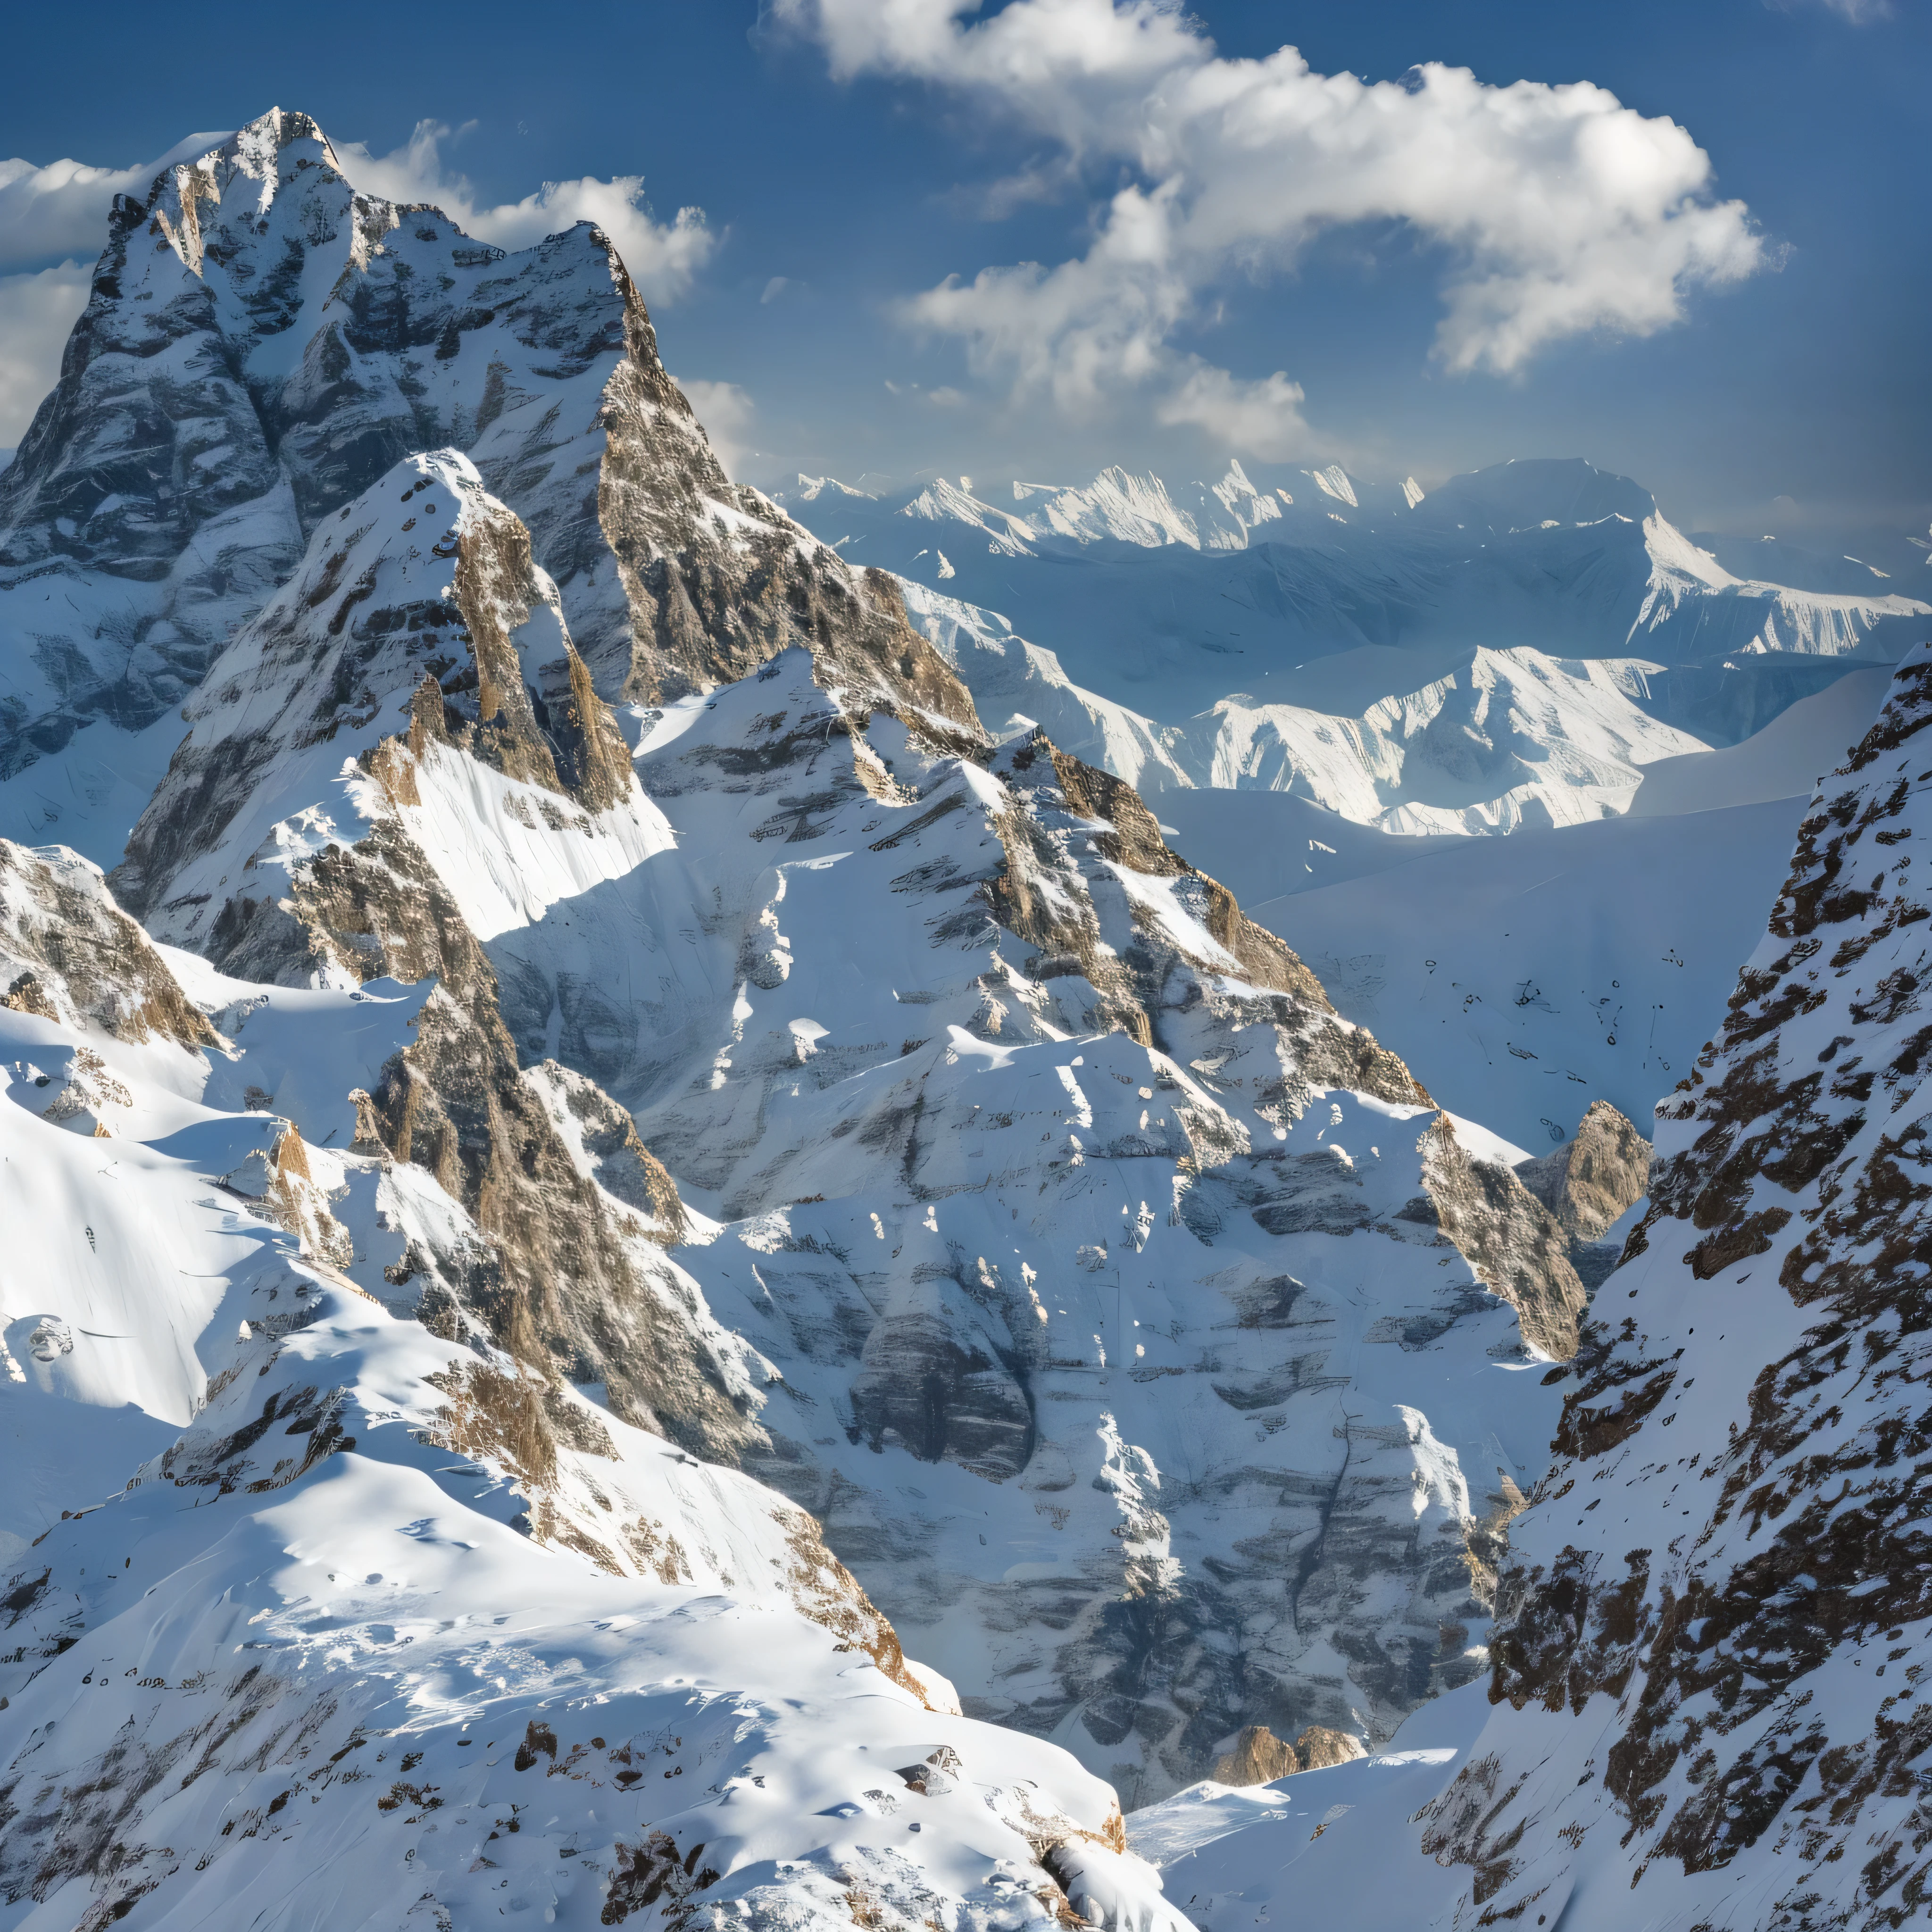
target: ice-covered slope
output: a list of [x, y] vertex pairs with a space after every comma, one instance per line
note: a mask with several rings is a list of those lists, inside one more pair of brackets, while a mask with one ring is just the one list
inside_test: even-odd
[[1133, 1848], [1160, 1869], [1168, 1895], [1201, 1932], [1246, 1932], [1256, 1924], [1318, 1924], [1336, 1932], [1415, 1932], [1432, 1924], [1450, 1886], [1443, 1871], [1419, 1844], [1415, 1815], [1464, 1764], [1488, 1710], [1480, 1688], [1473, 1686], [1446, 1696], [1412, 1717], [1385, 1750], [1349, 1762], [1305, 1772], [1269, 1784], [1237, 1788], [1206, 1780], [1132, 1815], [1128, 1822]]
[[1514, 830], [1521, 826], [1574, 824], [1624, 812], [1647, 764], [1705, 749], [1701, 742], [1646, 714], [1636, 700], [1653, 665], [1618, 660], [1552, 659], [1534, 650], [1474, 651], [1467, 663], [1414, 691], [1399, 691], [1379, 700], [1358, 718], [1232, 695], [1184, 727], [1173, 754], [1200, 770], [1207, 786], [1293, 790], [1354, 821], [1401, 833]]
[[1294, 939], [1342, 1011], [1384, 1034], [1418, 1064], [1438, 1069], [1444, 1101], [1539, 1152], [1573, 1127], [1585, 1102], [1600, 1095], [1638, 1121], [1692, 1063], [1735, 976], [1737, 958], [1784, 868], [1803, 800], [1785, 800], [1674, 818], [1623, 819], [1429, 850], [1386, 870], [1256, 905], [1258, 920]]
[[[1506, 841], [1396, 838], [1368, 831], [1287, 794], [1168, 790], [1157, 802], [1178, 843], [1228, 883], [1252, 916], [1297, 945], [1342, 1010], [1431, 1073], [1432, 1088], [1446, 1104], [1532, 1146], [1575, 1124], [1563, 1094], [1602, 1095], [1638, 1120], [1699, 1052], [1784, 872], [1808, 792], [1789, 796], [1796, 773], [1832, 767], [1870, 724], [1887, 677], [1858, 671], [1781, 716], [1758, 740], [1649, 767], [1638, 806], [1624, 820], [1516, 834]], [[1669, 774], [1685, 811], [1643, 812], [1653, 774]], [[1748, 806], [1730, 802], [1732, 791], [1771, 794]]]
[[1890, 680], [1888, 671], [1875, 668], [1850, 673], [1824, 690], [1793, 704], [1761, 730], [1738, 744], [1662, 759], [1651, 764], [1630, 809], [1639, 817], [1670, 816], [1795, 796], [1809, 797], [1820, 773], [1834, 768], [1846, 748], [1861, 738], [1884, 699]]

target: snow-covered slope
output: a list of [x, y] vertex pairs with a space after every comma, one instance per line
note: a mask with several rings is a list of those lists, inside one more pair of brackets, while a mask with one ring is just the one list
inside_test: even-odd
[[1216, 484], [1190, 483], [1172, 494], [1159, 477], [1135, 476], [1117, 466], [1105, 470], [1084, 489], [1018, 482], [1012, 487], [1016, 502], [1028, 506], [1024, 520], [1034, 535], [1066, 537], [1084, 544], [1106, 538], [1150, 548], [1177, 542], [1195, 549], [1238, 550], [1260, 538], [1268, 525], [1281, 524], [1291, 495], [1258, 490], [1238, 461], [1231, 461], [1226, 474]]
[[1836, 767], [1846, 748], [1861, 738], [1884, 700], [1891, 679], [1888, 671], [1874, 668], [1851, 672], [1825, 689], [1790, 706], [1760, 731], [1740, 743], [1658, 760], [1648, 766], [1630, 810], [1638, 817], [1671, 816], [1794, 796], [1809, 797], [1819, 774]]
[[[1618, 820], [1428, 848], [1390, 868], [1269, 902], [1256, 895], [1255, 916], [1296, 945], [1345, 1014], [1373, 1027], [1439, 1082], [1443, 1101], [1538, 1151], [1572, 1129], [1584, 1102], [1600, 1095], [1638, 1121], [1690, 1066], [1734, 980], [1738, 959], [1784, 869], [1804, 801], [1790, 800], [1678, 818]], [[1232, 812], [1225, 832], [1198, 848], [1216, 855], [1249, 843]], [[1280, 855], [1283, 869], [1300, 869], [1292, 850]], [[1266, 855], [1230, 870], [1260, 872]]]
[[[1324, 703], [1292, 706], [1237, 692], [1184, 722], [1162, 724], [1074, 684], [1054, 655], [1017, 635], [1000, 617], [905, 580], [908, 615], [958, 674], [997, 736], [1017, 736], [1040, 725], [1066, 748], [1152, 794], [1192, 788], [1283, 790], [1314, 800], [1345, 819], [1398, 833], [1511, 832], [1520, 826], [1582, 823], [1627, 810], [1648, 764], [1703, 752], [1704, 742], [1654, 718], [1643, 707], [1657, 665], [1630, 660], [1555, 660], [1530, 649], [1435, 654], [1384, 652], [1325, 680]], [[1362, 710], [1346, 714], [1351, 686]]]
[[[1602, 1095], [1636, 1120], [1693, 1060], [1759, 931], [1809, 795], [1802, 773], [1834, 766], [1869, 726], [1888, 679], [1857, 671], [1782, 715], [1758, 739], [1648, 767], [1637, 806], [1624, 820], [1516, 833], [1506, 841], [1402, 838], [1370, 831], [1286, 794], [1167, 790], [1156, 802], [1178, 843], [1226, 881], [1252, 916], [1298, 947], [1341, 1010], [1429, 1072], [1443, 1103], [1532, 1146], [1573, 1127], [1575, 1106], [1555, 1096]], [[1642, 810], [1653, 778], [1666, 773], [1676, 791], [1659, 790], [1678, 811]], [[1746, 806], [1732, 803], [1732, 793], [1769, 794]]]
[[[1932, 721], [1932, 650], [1905, 661], [1879, 719], [1815, 795], [1766, 936], [1742, 972], [1720, 1034], [1660, 1108], [1651, 1208], [1598, 1299], [1578, 1360], [1551, 1374], [1567, 1393], [1554, 1467], [1515, 1527], [1486, 1711], [1474, 1690], [1445, 1700], [1396, 1740], [1438, 1742], [1436, 1791], [1419, 1765], [1352, 1765], [1252, 1795], [1183, 1794], [1145, 1816], [1144, 1844], [1198, 1924], [1264, 1913], [1285, 1863], [1298, 1910], [1346, 1898], [1328, 1922], [1344, 1925], [1558, 1923], [1580, 1931], [1630, 1925], [1897, 1927], [1922, 1920], [1928, 1874], [1919, 1693], [1928, 1630], [1919, 1444], [1927, 1184], [1922, 1174], [1924, 905], [1913, 880], [1913, 848], [1931, 826], [1923, 735]], [[1319, 1802], [1313, 1778], [1382, 1820], [1394, 1846], [1370, 1861], [1348, 1858], [1342, 1833], [1301, 1848], [1292, 1815]]]
[[[195, 1093], [230, 1058], [259, 1072], [255, 1046], [228, 1048], [79, 862], [0, 844], [10, 1002], [1, 1010], [0, 1173], [9, 1234], [0, 1418], [9, 1449], [0, 1532], [6, 1651], [0, 1657], [0, 1892], [9, 1924], [395, 1926], [471, 1924], [507, 1912], [579, 1927], [718, 1910], [744, 1924], [844, 1924], [862, 1900], [873, 1922], [1048, 1926], [1068, 1906], [1154, 1929], [1180, 1927], [1146, 1868], [1124, 1856], [1113, 1794], [1056, 1748], [959, 1718], [940, 1680], [904, 1660], [892, 1632], [824, 1547], [812, 1519], [760, 1485], [622, 1423], [506, 1353], [436, 1335], [382, 1307], [383, 1258], [459, 1208], [423, 1173], [308, 1145], [287, 1118], [212, 1109]], [[363, 994], [296, 1000], [322, 1033]], [[43, 941], [82, 932], [99, 942], [68, 972]], [[250, 1022], [284, 995], [248, 988]]]
[[1243, 1788], [1204, 1780], [1130, 1816], [1130, 1844], [1160, 1870], [1168, 1895], [1201, 1932], [1244, 1932], [1257, 1924], [1318, 1924], [1342, 1932], [1413, 1932], [1431, 1924], [1446, 1889], [1444, 1873], [1420, 1845], [1414, 1814], [1437, 1797], [1447, 1779], [1464, 1765], [1488, 1709], [1480, 1688], [1474, 1685], [1442, 1697], [1412, 1718], [1385, 1750], [1350, 1762], [1302, 1772], [1271, 1784]]
[[1295, 791], [1352, 820], [1402, 833], [1515, 830], [1520, 826], [1575, 824], [1620, 814], [1641, 778], [1641, 768], [1659, 759], [1703, 751], [1701, 742], [1646, 715], [1636, 700], [1653, 665], [1618, 660], [1554, 660], [1533, 650], [1476, 650], [1465, 664], [1419, 688], [1382, 697], [1358, 718], [1233, 695], [1184, 727], [1174, 754], [1203, 772], [1207, 785]]
[[1743, 972], [1720, 1035], [1658, 1112], [1658, 1161], [1648, 1215], [1603, 1298], [1586, 1353], [1566, 1374], [1562, 1463], [1546, 1483], [1508, 1587], [1514, 1622], [1496, 1660], [1497, 1713], [1432, 1812], [1425, 1841], [1503, 1910], [1522, 1896], [1580, 1927], [1627, 1923], [1630, 1910], [1698, 1916], [1714, 1925], [1904, 1923], [1927, 1882], [1916, 1692], [1928, 1624], [1915, 1438], [1922, 1422], [1918, 1312], [1927, 1186], [1918, 1174], [1926, 908], [1915, 879], [1915, 848], [1932, 827], [1922, 734], [1932, 720], [1932, 651], [1902, 664], [1884, 712], [1815, 799], [1766, 938]]

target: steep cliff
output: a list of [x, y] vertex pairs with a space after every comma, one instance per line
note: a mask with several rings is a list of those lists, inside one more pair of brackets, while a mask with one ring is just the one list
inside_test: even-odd
[[182, 701], [235, 630], [284, 582], [317, 528], [413, 451], [460, 448], [527, 527], [537, 561], [553, 578], [592, 676], [606, 697], [657, 697], [740, 676], [788, 643], [808, 642], [834, 658], [854, 694], [911, 689], [935, 718], [958, 729], [972, 712], [954, 676], [914, 632], [890, 578], [854, 572], [760, 496], [730, 482], [658, 356], [650, 319], [608, 239], [585, 224], [514, 255], [466, 237], [434, 207], [398, 205], [355, 189], [321, 130], [305, 116], [273, 109], [209, 154], [165, 171], [144, 201], [121, 199], [60, 376], [0, 481], [0, 637], [18, 674], [0, 708], [0, 777], [61, 746], [93, 718], [138, 730]]
[[1629, 1924], [1631, 1914], [1717, 1926], [1898, 1926], [1924, 1915], [1929, 1876], [1919, 1692], [1927, 1641], [1923, 1286], [1932, 1257], [1924, 1169], [1928, 904], [1915, 863], [1931, 826], [1932, 651], [1904, 662], [1879, 722], [1818, 793], [1764, 942], [1742, 972], [1722, 1030], [1679, 1090], [1660, 1106], [1650, 1208], [1594, 1312], [1575, 1364], [1550, 1372], [1564, 1394], [1558, 1466], [1537, 1491], [1503, 1580], [1490, 1724], [1428, 1818], [1424, 1844], [1460, 1877], [1483, 1924], [1536, 1914], [1578, 1928]]

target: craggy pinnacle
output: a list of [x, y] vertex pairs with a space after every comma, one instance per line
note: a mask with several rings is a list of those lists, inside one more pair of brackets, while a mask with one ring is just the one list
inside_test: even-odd
[[1900, 664], [1880, 720], [1814, 799], [1766, 939], [1742, 972], [1721, 1033], [1658, 1112], [1650, 1209], [1591, 1314], [1576, 1362], [1550, 1372], [1567, 1392], [1554, 1471], [1534, 1493], [1499, 1588], [1491, 1696], [1498, 1709], [1469, 1765], [1433, 1808], [1424, 1849], [1474, 1868], [1471, 1896], [1490, 1923], [1560, 1910], [1563, 1898], [1636, 1898], [1618, 1913], [1676, 1912], [1719, 1925], [1735, 1883], [1760, 1924], [1895, 1928], [1922, 1917], [1932, 1883], [1919, 1652], [1932, 1619], [1932, 1539], [1925, 1530], [1932, 1203], [1924, 1095], [1928, 907], [1916, 862], [1932, 826], [1932, 646]]
[[[812, 648], [856, 712], [880, 704], [960, 748], [985, 742], [969, 698], [944, 660], [909, 626], [896, 584], [881, 572], [855, 572], [755, 491], [730, 482], [660, 358], [646, 310], [607, 236], [585, 223], [513, 255], [465, 236], [439, 210], [358, 192], [321, 130], [308, 116], [272, 109], [207, 155], [164, 172], [144, 199], [120, 198], [59, 378], [0, 480], [0, 625], [35, 671], [0, 710], [0, 776], [56, 749], [94, 717], [138, 730], [182, 703], [232, 634], [274, 593], [317, 529], [411, 452], [446, 445], [464, 450], [527, 530], [536, 562], [554, 580], [592, 684], [607, 699], [656, 699], [741, 677], [793, 644]], [[542, 692], [584, 711], [581, 692]]]

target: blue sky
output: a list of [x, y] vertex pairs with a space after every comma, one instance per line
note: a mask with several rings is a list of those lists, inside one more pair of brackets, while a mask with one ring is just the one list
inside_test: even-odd
[[[881, 1], [732, 0], [687, 4], [266, 8], [171, 32], [146, 8], [106, 0], [85, 16], [16, 10], [0, 81], [0, 154], [118, 170], [154, 160], [193, 130], [230, 128], [272, 103], [312, 112], [337, 142], [366, 148], [372, 186], [430, 191], [512, 240], [579, 212], [626, 218], [626, 192], [600, 184], [639, 176], [654, 222], [628, 216], [670, 366], [696, 391], [744, 476], [770, 486], [800, 469], [1080, 482], [1108, 460], [1210, 475], [1237, 453], [1259, 481], [1336, 457], [1368, 476], [1436, 478], [1510, 455], [1577, 454], [1640, 478], [1686, 526], [1790, 533], [1916, 572], [1932, 502], [1928, 308], [1932, 30], [1923, 2], [1624, 0], [1615, 8], [1379, 0], [1322, 8], [1208, 0], [1187, 17], [1104, 0], [1014, 0], [1007, 22], [909, 0], [896, 28]], [[0, 418], [46, 369], [92, 241], [102, 182], [66, 184], [16, 170], [0, 202]], [[1572, 131], [1586, 120], [1616, 151], [1586, 192]], [[1605, 98], [1500, 94], [1516, 81], [1594, 83]], [[1474, 76], [1357, 91], [1436, 62]], [[1312, 166], [1308, 114], [1333, 114], [1339, 142]]]

